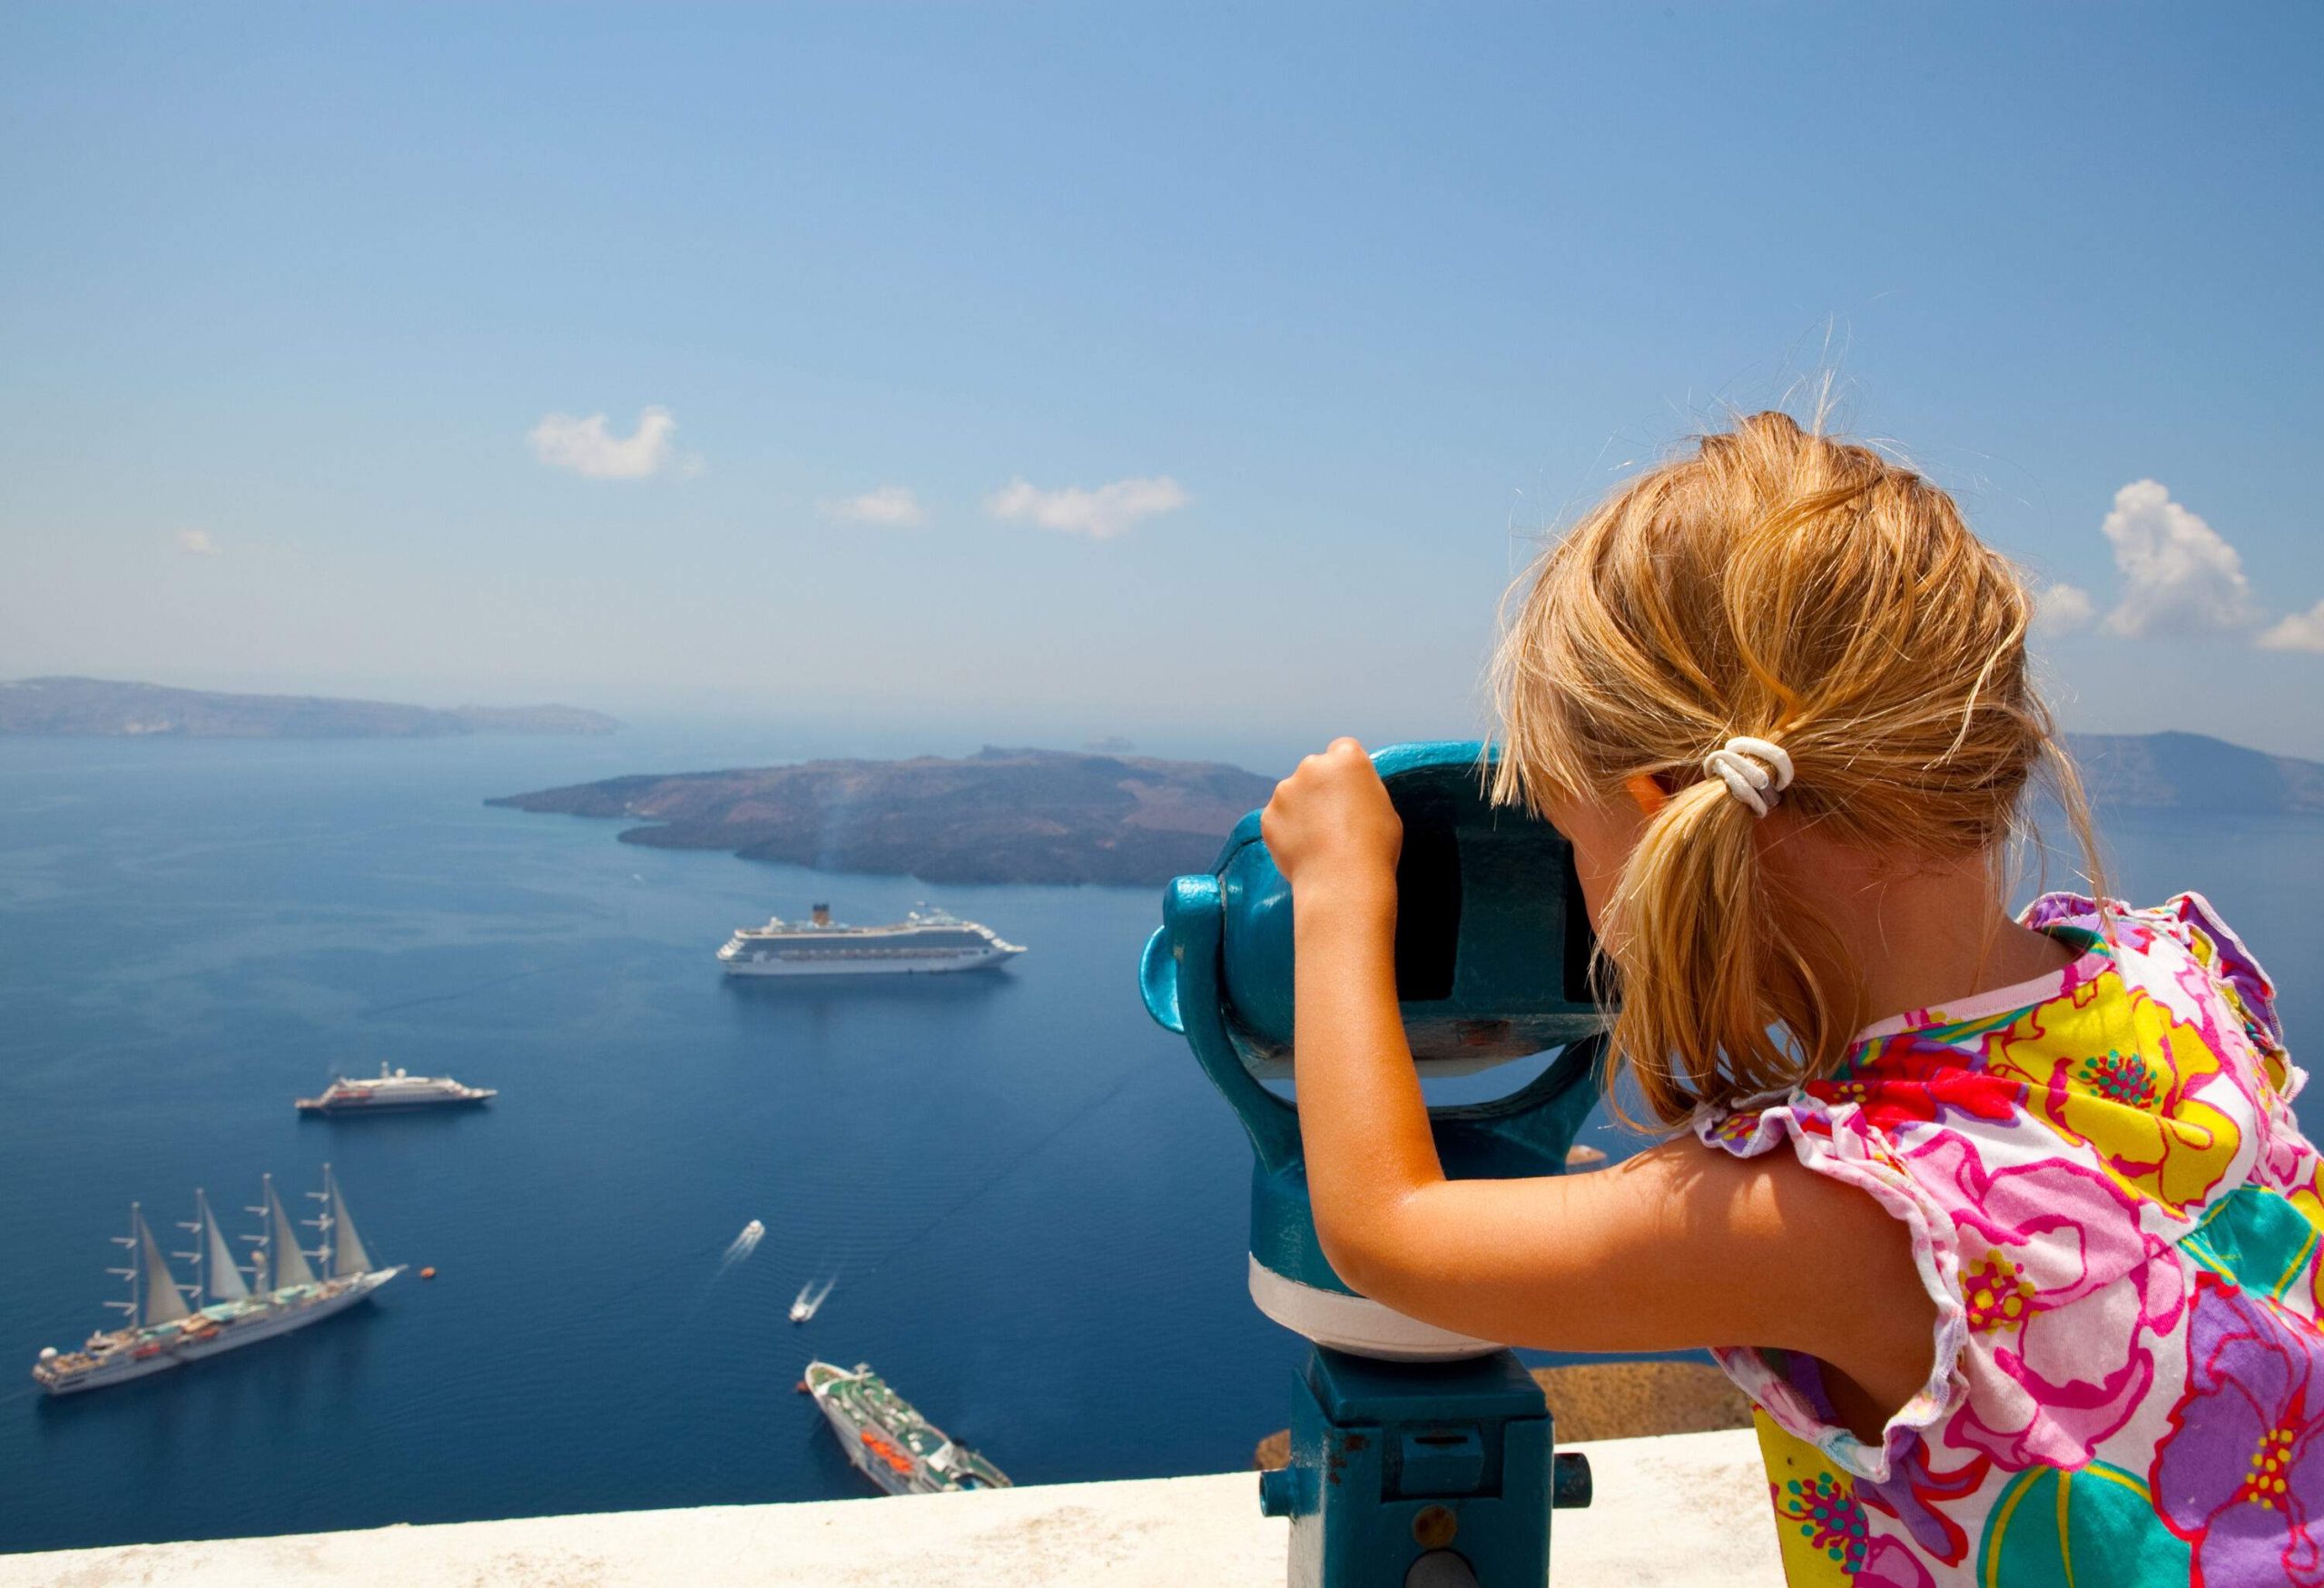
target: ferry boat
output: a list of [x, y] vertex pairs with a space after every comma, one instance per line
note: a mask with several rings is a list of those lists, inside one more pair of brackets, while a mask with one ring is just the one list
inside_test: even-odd
[[727, 974], [742, 976], [823, 976], [851, 974], [949, 973], [996, 967], [1025, 951], [976, 922], [961, 921], [943, 911], [925, 908], [909, 912], [903, 921], [884, 926], [855, 927], [832, 921], [827, 903], [812, 905], [809, 922], [800, 923], [772, 918], [764, 927], [738, 929], [716, 954]]
[[318, 1097], [295, 1100], [295, 1108], [303, 1112], [329, 1114], [380, 1111], [484, 1103], [497, 1095], [496, 1090], [465, 1085], [449, 1077], [414, 1077], [399, 1067], [392, 1070], [383, 1061], [379, 1077], [355, 1080], [339, 1076]]
[[130, 1283], [129, 1300], [106, 1304], [129, 1314], [125, 1327], [94, 1333], [74, 1352], [44, 1347], [33, 1370], [33, 1378], [51, 1396], [69, 1395], [136, 1379], [306, 1327], [363, 1301], [403, 1269], [375, 1267], [356, 1229], [327, 1164], [322, 1191], [307, 1195], [323, 1205], [317, 1218], [300, 1221], [320, 1231], [321, 1248], [307, 1251], [269, 1176], [263, 1179], [261, 1206], [248, 1210], [261, 1215], [263, 1233], [254, 1238], [252, 1270], [246, 1278], [201, 1190], [196, 1191], [196, 1218], [178, 1227], [193, 1234], [193, 1252], [174, 1254], [194, 1264], [198, 1278], [190, 1287], [177, 1282], [137, 1203], [132, 1203], [130, 1235], [112, 1238], [129, 1248], [131, 1267], [111, 1271]]
[[1009, 1487], [1011, 1482], [992, 1464], [933, 1426], [863, 1364], [850, 1371], [819, 1360], [809, 1363], [803, 1384], [832, 1426], [850, 1461], [882, 1489], [896, 1494]]

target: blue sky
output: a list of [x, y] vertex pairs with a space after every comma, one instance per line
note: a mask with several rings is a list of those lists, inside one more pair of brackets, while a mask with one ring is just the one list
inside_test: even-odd
[[2065, 716], [2091, 729], [2204, 728], [2276, 750], [2324, 755], [2324, 570], [2317, 495], [2324, 24], [2315, 7], [1663, 6], [1557, 9], [969, 5], [143, 8], [14, 5], [0, 27], [0, 677], [57, 672], [448, 701], [557, 698], [633, 715], [833, 715], [1071, 744], [1104, 732], [1173, 745], [1472, 732], [1498, 595], [1545, 531], [1687, 432], [1834, 378], [1847, 426], [1903, 446], [2059, 597], [2043, 651]]

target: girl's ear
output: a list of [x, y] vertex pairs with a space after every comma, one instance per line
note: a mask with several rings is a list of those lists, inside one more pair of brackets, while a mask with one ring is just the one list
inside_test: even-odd
[[1647, 774], [1640, 774], [1624, 780], [1623, 787], [1644, 814], [1650, 819], [1659, 814], [1669, 796], [1654, 776]]

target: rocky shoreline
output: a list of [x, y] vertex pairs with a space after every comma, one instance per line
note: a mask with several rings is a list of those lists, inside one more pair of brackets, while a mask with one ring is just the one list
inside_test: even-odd
[[743, 856], [831, 871], [911, 875], [937, 883], [1091, 883], [1150, 885], [1209, 866], [1234, 822], [1268, 798], [1274, 781], [1227, 764], [1040, 750], [989, 748], [971, 757], [893, 761], [830, 760], [785, 766], [618, 778], [491, 799], [490, 805], [630, 822], [620, 841], [655, 847], [724, 850]]

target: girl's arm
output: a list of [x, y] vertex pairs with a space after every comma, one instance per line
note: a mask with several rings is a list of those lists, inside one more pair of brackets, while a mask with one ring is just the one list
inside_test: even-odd
[[1742, 1343], [1810, 1353], [1834, 1366], [1889, 1410], [1920, 1388], [1930, 1370], [1934, 1310], [1913, 1266], [1907, 1230], [1868, 1197], [1773, 1154], [1747, 1161], [1675, 1140], [1602, 1172], [1520, 1180], [1445, 1180], [1435, 1152], [1415, 1068], [1403, 1037], [1393, 982], [1394, 866], [1402, 830], [1362, 746], [1343, 738], [1279, 786], [1264, 819], [1267, 844], [1293, 885], [1296, 952], [1297, 1102], [1318, 1235], [1335, 1270], [1361, 1293], [1436, 1326], [1515, 1345], [1576, 1351], [1638, 1351]]

